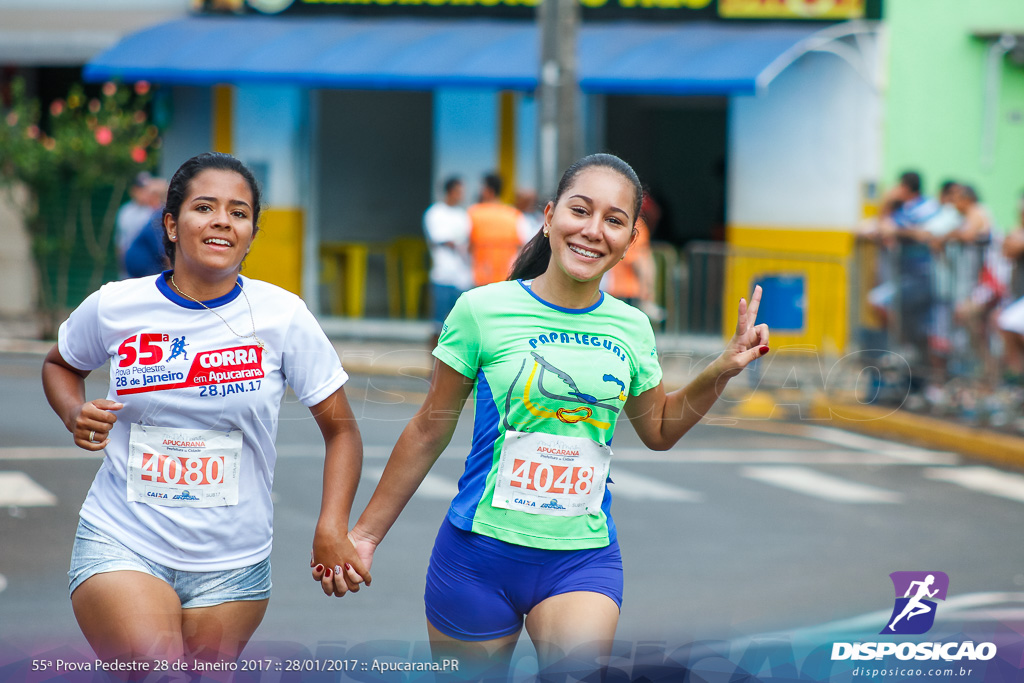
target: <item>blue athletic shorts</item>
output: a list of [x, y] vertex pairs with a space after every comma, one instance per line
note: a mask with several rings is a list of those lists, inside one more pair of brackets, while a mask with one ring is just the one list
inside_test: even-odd
[[479, 641], [499, 638], [517, 633], [522, 627], [524, 617], [544, 599], [567, 592], [586, 591], [607, 595], [621, 608], [623, 585], [623, 571], [620, 551], [617, 541], [604, 548], [568, 551], [539, 549], [516, 545], [457, 528], [446, 518], [438, 533], [428, 567], [425, 595], [426, 614], [430, 624], [446, 635], [460, 640]]
[[269, 557], [254, 565], [242, 568], [208, 572], [197, 572], [177, 570], [152, 561], [136, 553], [112, 537], [80, 519], [73, 548], [69, 579], [69, 593], [73, 593], [76, 588], [93, 575], [114, 571], [129, 570], [148, 574], [165, 581], [176, 591], [183, 608], [206, 607], [234, 601], [261, 600], [269, 598], [271, 591], [271, 569]]

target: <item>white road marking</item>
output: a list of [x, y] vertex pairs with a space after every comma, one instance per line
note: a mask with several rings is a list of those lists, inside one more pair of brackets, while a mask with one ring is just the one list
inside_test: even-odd
[[[447, 478], [434, 474], [428, 473], [417, 490], [415, 496], [434, 499], [450, 500], [454, 498], [458, 491], [457, 483]], [[378, 483], [384, 471], [384, 467], [363, 467], [362, 478], [372, 482], [374, 486]]]
[[842, 503], [901, 503], [902, 497], [899, 493], [821, 473], [805, 467], [789, 466], [766, 466], [764, 467], [746, 467], [741, 470], [742, 476], [811, 496]]
[[1007, 472], [984, 466], [949, 468], [928, 468], [924, 470], [924, 476], [931, 479], [953, 483], [968, 489], [1018, 501], [1024, 502], [1024, 475]]
[[0, 593], [1, 593], [6, 589], [8, 585], [8, 581], [4, 575], [0, 574]]
[[103, 451], [91, 452], [73, 446], [71, 447], [22, 447], [0, 448], [0, 460], [44, 460], [89, 458], [100, 459], [104, 456]]
[[688, 464], [790, 464], [813, 465], [862, 465], [885, 466], [910, 465], [940, 465], [953, 464], [946, 454], [935, 453], [931, 458], [920, 461], [910, 461], [894, 455], [890, 452], [867, 452], [851, 450], [741, 449], [704, 449], [684, 446], [661, 452], [638, 448], [614, 448], [613, 463], [617, 461]]
[[[936, 616], [936, 622], [962, 623], [973, 615], [979, 615], [979, 621], [994, 621], [1008, 609], [1019, 608], [1024, 602], [1024, 592], [980, 592], [951, 596], [941, 602], [941, 607]], [[789, 642], [798, 641], [819, 643], [824, 640], [829, 640], [830, 634], [842, 635], [848, 637], [852, 634], [866, 634], [877, 633], [881, 627], [885, 625], [892, 614], [892, 605], [880, 610], [814, 626], [776, 633], [761, 634], [738, 641], [761, 640], [774, 637], [784, 638]]]
[[879, 453], [914, 464], [957, 464], [960, 458], [954, 453], [936, 451], [904, 445], [839, 429], [810, 425], [799, 425], [799, 436], [856, 450]]
[[23, 472], [11, 471], [0, 471], [0, 507], [24, 507], [55, 506], [58, 501], [56, 496], [38, 484]]
[[667, 484], [660, 480], [625, 471], [617, 467], [613, 463], [611, 474], [611, 489], [613, 497], [645, 501], [700, 502], [704, 499], [702, 494], [679, 487]]

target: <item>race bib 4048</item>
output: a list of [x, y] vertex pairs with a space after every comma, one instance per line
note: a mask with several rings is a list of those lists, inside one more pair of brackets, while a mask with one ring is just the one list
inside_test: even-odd
[[228, 432], [212, 430], [168, 428], [131, 424], [127, 478], [127, 501], [174, 507], [210, 507], [236, 505], [238, 501], [242, 440], [242, 432], [237, 430]]
[[115, 390], [119, 396], [161, 390], [211, 386], [228, 383], [241, 383], [243, 391], [255, 390], [264, 376], [262, 353], [263, 349], [255, 345], [240, 346], [192, 352], [184, 334], [179, 337], [160, 333], [141, 333], [127, 338], [118, 347], [119, 358], [113, 371]]
[[558, 436], [536, 432], [527, 433], [506, 431], [498, 467], [492, 506], [500, 508], [557, 516], [576, 516], [600, 513], [612, 452], [610, 448], [586, 438]]

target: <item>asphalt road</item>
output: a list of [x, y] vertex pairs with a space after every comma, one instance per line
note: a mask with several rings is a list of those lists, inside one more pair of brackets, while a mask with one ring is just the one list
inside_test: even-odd
[[[943, 571], [950, 577], [949, 596], [996, 593], [1019, 597], [1024, 590], [1024, 549], [1019, 528], [1024, 512], [1024, 475], [939, 453], [847, 433], [815, 423], [741, 422], [722, 416], [697, 427], [668, 453], [647, 452], [627, 425], [617, 434], [613, 470], [614, 511], [625, 564], [626, 592], [617, 638], [635, 648], [647, 643], [678, 644], [717, 639], [736, 640], [763, 633], [806, 629], [893, 608], [894, 591], [888, 575], [898, 570]], [[321, 493], [322, 443], [307, 410], [291, 398], [282, 408], [275, 496], [274, 594], [251, 649], [308, 656], [404, 647], [405, 656], [426, 658], [422, 591], [426, 564], [434, 536], [453, 493], [471, 437], [471, 413], [463, 414], [456, 436], [375, 556], [373, 586], [339, 600], [325, 597], [309, 577], [308, 556]], [[0, 670], [19, 653], [89, 651], [71, 613], [66, 576], [78, 510], [101, 460], [75, 448], [46, 403], [39, 384], [39, 356], [0, 355]], [[426, 386], [422, 379], [354, 377], [347, 387], [365, 442], [364, 471], [355, 509], [364, 505], [406, 420], [412, 415]], [[90, 396], [104, 396], [106, 376], [100, 371], [88, 380]]]

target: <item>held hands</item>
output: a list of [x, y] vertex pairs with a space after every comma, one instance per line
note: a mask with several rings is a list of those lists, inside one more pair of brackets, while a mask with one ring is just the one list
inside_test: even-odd
[[371, 584], [370, 568], [376, 544], [362, 540], [357, 540], [350, 534], [345, 535], [322, 531], [318, 528], [315, 534], [310, 564], [313, 579], [320, 583], [325, 595], [342, 597], [348, 592], [359, 592], [361, 583]]
[[72, 417], [67, 427], [73, 436], [75, 444], [85, 450], [94, 452], [104, 449], [110, 442], [109, 434], [118, 417], [113, 412], [122, 409], [124, 404], [105, 399], [97, 399], [83, 403]]
[[718, 376], [727, 379], [736, 376], [751, 362], [768, 353], [769, 330], [766, 324], [754, 325], [761, 300], [762, 289], [758, 284], [754, 290], [749, 304], [742, 298], [739, 304], [739, 313], [736, 331], [723, 352], [715, 362]]

